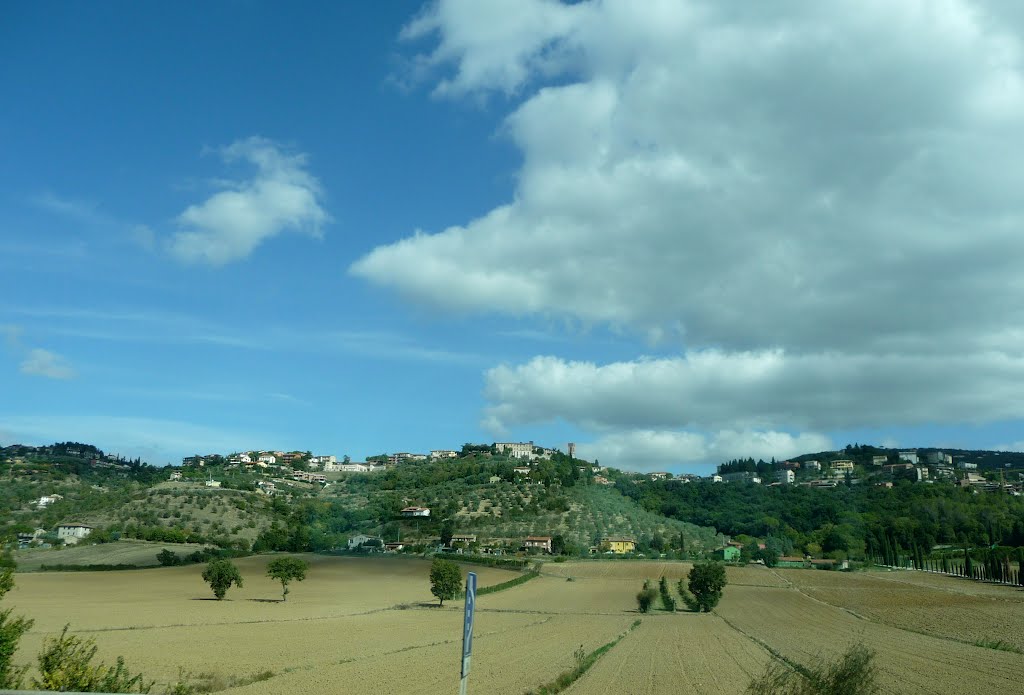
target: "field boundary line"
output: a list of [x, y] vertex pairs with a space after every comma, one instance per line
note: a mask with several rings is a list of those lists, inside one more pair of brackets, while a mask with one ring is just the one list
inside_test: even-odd
[[642, 624], [642, 619], [638, 618], [622, 633], [613, 640], [601, 646], [589, 654], [583, 655], [582, 649], [573, 655], [577, 658], [577, 666], [570, 671], [563, 672], [553, 681], [542, 685], [535, 691], [528, 691], [528, 695], [555, 695], [567, 689], [587, 672], [599, 659], [610, 651], [638, 627]]
[[711, 613], [722, 620], [726, 625], [764, 650], [773, 658], [784, 664], [788, 668], [802, 675], [807, 675], [807, 669], [797, 662], [788, 658], [779, 651], [775, 649], [762, 640], [748, 633], [720, 614], [716, 610]]

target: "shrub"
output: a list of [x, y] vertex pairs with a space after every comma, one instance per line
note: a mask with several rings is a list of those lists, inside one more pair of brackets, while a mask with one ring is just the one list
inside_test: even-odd
[[669, 590], [666, 577], [662, 576], [659, 582], [659, 589], [663, 610], [674, 612], [676, 608], [676, 603]]
[[168, 549], [164, 549], [157, 554], [157, 560], [161, 566], [173, 566], [182, 564], [181, 560], [177, 554]]
[[[20, 617], [11, 618], [11, 608], [0, 612], [0, 688], [18, 689], [21, 685], [22, 679], [27, 667], [15, 667], [12, 662], [21, 637], [32, 627], [34, 621]], [[13, 570], [4, 568], [0, 573], [0, 599], [14, 586]]]
[[67, 635], [69, 626], [65, 626], [59, 638], [46, 640], [38, 657], [39, 678], [32, 678], [33, 688], [54, 691], [102, 692], [107, 693], [130, 693], [136, 688], [138, 693], [148, 693], [154, 685], [146, 682], [141, 674], [131, 675], [125, 665], [122, 657], [118, 657], [115, 666], [108, 667], [101, 662], [95, 665], [90, 664], [97, 650], [94, 640]]
[[826, 662], [819, 659], [809, 668], [792, 668], [780, 660], [773, 660], [762, 675], [751, 681], [746, 691], [749, 695], [872, 695], [878, 692], [877, 671], [873, 661], [875, 653], [861, 644], [855, 644], [835, 662]]
[[643, 587], [636, 597], [639, 612], [644, 613], [649, 612], [654, 600], [658, 595], [658, 591], [651, 587], [649, 580], [645, 580]]

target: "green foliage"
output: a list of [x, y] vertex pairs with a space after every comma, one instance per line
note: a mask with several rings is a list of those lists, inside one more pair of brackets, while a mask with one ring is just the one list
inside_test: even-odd
[[33, 688], [54, 691], [98, 692], [111, 693], [150, 692], [154, 682], [147, 683], [141, 674], [131, 675], [125, 665], [122, 657], [118, 657], [115, 665], [109, 667], [101, 662], [95, 665], [91, 663], [98, 649], [91, 637], [85, 639], [69, 634], [66, 625], [58, 639], [47, 638], [38, 657], [39, 677], [31, 679]]
[[877, 671], [874, 661], [875, 653], [861, 644], [856, 644], [835, 661], [829, 662], [818, 660], [809, 669], [773, 660], [762, 675], [751, 681], [746, 691], [749, 695], [872, 695], [878, 692]]
[[538, 571], [529, 571], [513, 579], [494, 585], [478, 588], [476, 594], [478, 596], [494, 593], [520, 585], [541, 575]]
[[646, 613], [651, 609], [654, 601], [658, 595], [658, 591], [650, 586], [650, 580], [645, 580], [644, 584], [640, 592], [636, 596], [639, 612]]
[[[691, 569], [688, 575], [688, 588], [694, 599], [699, 609], [705, 612], [710, 612], [718, 603], [721, 598], [723, 590], [727, 583], [724, 564], [715, 562], [696, 563]], [[684, 600], [690, 607], [690, 603], [684, 596]]]
[[[21, 637], [32, 627], [34, 621], [20, 617], [11, 617], [12, 609], [0, 611], [0, 688], [17, 689], [21, 686], [22, 679], [28, 667], [16, 667], [12, 662]], [[13, 572], [10, 568], [0, 569], [0, 599], [15, 586]]]
[[273, 559], [267, 566], [267, 576], [281, 582], [283, 591], [283, 596], [282, 601], [285, 601], [289, 592], [288, 584], [292, 581], [304, 581], [309, 565], [306, 562], [297, 558], [287, 557]]
[[[913, 547], [928, 549], [937, 544], [1024, 546], [1024, 498], [994, 494], [977, 495], [946, 482], [924, 485], [899, 482], [892, 488], [882, 488], [870, 484], [822, 489], [796, 485], [773, 486], [717, 484], [699, 481], [685, 486], [658, 480], [639, 485], [621, 477], [615, 486], [646, 510], [701, 526], [711, 526], [730, 536], [774, 537], [811, 553], [812, 547], [827, 555], [841, 550], [853, 559], [883, 554], [885, 544], [890, 544], [892, 553], [913, 557]], [[783, 547], [773, 548], [781, 555], [792, 554]]]
[[239, 588], [243, 588], [243, 580], [238, 569], [229, 559], [213, 559], [202, 572], [202, 577], [210, 586], [218, 600], [222, 600], [233, 583]]
[[674, 612], [676, 608], [676, 603], [670, 592], [666, 578], [663, 574], [659, 581], [659, 591], [663, 610], [671, 612]]
[[440, 558], [435, 558], [432, 563], [430, 571], [431, 593], [438, 598], [442, 607], [444, 599], [453, 599], [460, 593], [462, 582], [462, 575], [458, 565], [451, 561]]
[[178, 555], [169, 549], [164, 549], [157, 554], [157, 560], [161, 566], [173, 566], [182, 564], [182, 562]]

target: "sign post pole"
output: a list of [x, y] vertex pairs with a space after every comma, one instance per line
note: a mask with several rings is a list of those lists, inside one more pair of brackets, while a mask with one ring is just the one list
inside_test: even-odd
[[470, 669], [474, 615], [477, 583], [477, 575], [473, 572], [469, 572], [467, 577], [464, 619], [463, 642], [460, 687], [460, 695], [467, 695], [467, 682]]

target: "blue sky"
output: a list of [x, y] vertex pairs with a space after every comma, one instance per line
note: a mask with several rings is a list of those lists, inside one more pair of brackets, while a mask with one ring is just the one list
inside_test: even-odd
[[1019, 17], [1000, 5], [968, 2], [890, 12], [843, 3], [779, 15], [703, 2], [591, 3], [523, 2], [217, 4], [195, 11], [150, 4], [7, 4], [0, 15], [0, 444], [75, 439], [162, 465], [193, 453], [274, 447], [353, 456], [460, 446], [464, 441], [531, 440], [553, 447], [575, 440], [584, 455], [628, 468], [702, 471], [732, 456], [783, 457], [857, 441], [893, 445], [1021, 448], [1024, 292], [1015, 262], [1023, 251], [1019, 119], [1024, 113]]

